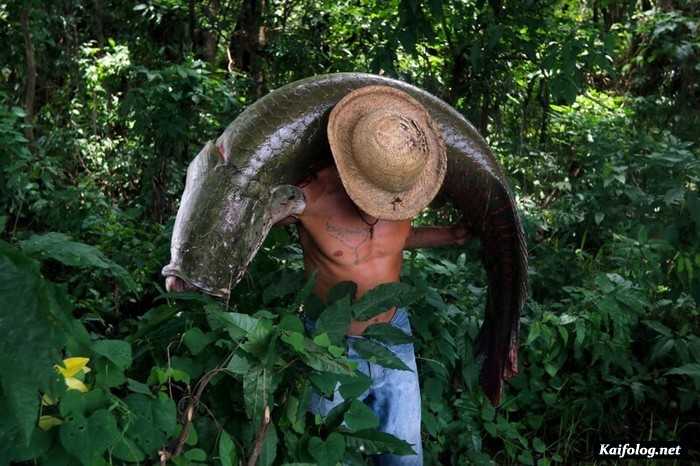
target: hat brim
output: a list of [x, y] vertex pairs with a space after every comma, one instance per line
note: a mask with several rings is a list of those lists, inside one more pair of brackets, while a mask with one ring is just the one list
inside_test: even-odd
[[[414, 217], [431, 202], [442, 186], [447, 166], [446, 149], [439, 130], [422, 105], [416, 100], [404, 92], [387, 86], [366, 86], [350, 93], [338, 102], [330, 114], [327, 130], [332, 154], [343, 185], [353, 202], [365, 212], [377, 218], [388, 220], [402, 220]], [[393, 192], [383, 189], [370, 181], [358, 167], [352, 154], [352, 134], [358, 122], [369, 113], [378, 109], [389, 110], [409, 117], [414, 120], [425, 130], [428, 147], [428, 160], [413, 185], [408, 190]]]

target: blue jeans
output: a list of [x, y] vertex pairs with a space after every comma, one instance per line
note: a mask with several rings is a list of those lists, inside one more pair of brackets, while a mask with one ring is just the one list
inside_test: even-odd
[[[422, 466], [423, 456], [421, 438], [421, 399], [413, 344], [384, 345], [408, 366], [412, 371], [391, 369], [369, 362], [359, 356], [353, 347], [353, 342], [365, 338], [361, 336], [347, 336], [349, 359], [358, 363], [358, 369], [372, 379], [372, 386], [358, 398], [369, 406], [379, 419], [379, 429], [409, 443], [417, 454], [403, 456], [387, 454], [377, 455], [374, 462], [379, 466]], [[337, 388], [331, 401], [314, 391], [312, 395], [309, 410], [315, 414], [326, 416], [330, 410], [344, 401]], [[411, 331], [407, 310], [399, 307], [389, 323], [410, 335]], [[314, 323], [307, 320], [307, 330], [313, 329]]]

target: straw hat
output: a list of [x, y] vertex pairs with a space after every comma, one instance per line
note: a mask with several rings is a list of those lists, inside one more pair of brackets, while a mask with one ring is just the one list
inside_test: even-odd
[[441, 187], [446, 171], [446, 150], [439, 129], [419, 102], [404, 92], [387, 86], [367, 86], [349, 93], [335, 106], [329, 117], [328, 136], [331, 149], [342, 183], [350, 197], [363, 211], [377, 218], [388, 220], [399, 220], [411, 218], [430, 203]]

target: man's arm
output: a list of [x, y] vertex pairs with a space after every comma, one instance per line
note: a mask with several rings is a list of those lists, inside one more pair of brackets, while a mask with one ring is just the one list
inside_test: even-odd
[[463, 245], [466, 241], [472, 237], [467, 229], [462, 225], [457, 225], [442, 227], [438, 226], [424, 227], [412, 227], [408, 238], [403, 249], [411, 249], [429, 247], [434, 247], [456, 245]]

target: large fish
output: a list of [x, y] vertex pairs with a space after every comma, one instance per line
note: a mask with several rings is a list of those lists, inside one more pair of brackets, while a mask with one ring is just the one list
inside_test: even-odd
[[408, 93], [424, 105], [440, 128], [447, 148], [448, 167], [442, 191], [463, 214], [463, 220], [481, 240], [483, 261], [488, 277], [488, 294], [484, 321], [475, 345], [475, 353], [482, 362], [480, 383], [493, 404], [499, 404], [503, 380], [517, 374], [517, 351], [520, 311], [527, 293], [527, 251], [521, 224], [505, 177], [483, 138], [465, 118], [442, 100], [410, 84], [381, 76], [358, 73], [339, 73], [311, 77], [281, 87], [255, 102], [236, 118], [215, 142], [209, 142], [191, 163], [187, 172], [186, 186], [177, 215], [171, 243], [171, 262], [162, 271], [163, 275], [177, 277], [189, 286], [215, 296], [225, 297], [240, 279], [273, 225], [279, 220], [304, 209], [304, 196], [294, 185], [308, 175], [309, 166], [328, 149], [326, 126], [331, 108], [350, 91], [369, 85], [387, 85]]

